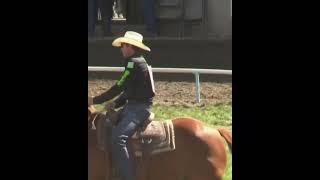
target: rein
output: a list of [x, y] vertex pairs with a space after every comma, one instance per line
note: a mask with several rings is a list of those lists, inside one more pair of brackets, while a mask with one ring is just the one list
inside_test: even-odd
[[89, 129], [96, 130], [95, 121], [97, 118], [99, 114], [97, 113], [95, 114], [94, 115], [94, 116], [91, 121], [91, 128]]

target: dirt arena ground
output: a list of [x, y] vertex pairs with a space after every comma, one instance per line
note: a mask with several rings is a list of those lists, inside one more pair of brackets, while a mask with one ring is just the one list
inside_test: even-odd
[[[232, 83], [224, 83], [202, 82], [201, 85], [201, 103], [199, 104], [196, 103], [196, 90], [194, 82], [182, 82], [160, 81], [155, 81], [156, 95], [155, 100], [155, 104], [176, 105], [182, 105], [189, 106], [200, 105], [200, 106], [204, 105], [232, 102]], [[103, 80], [99, 79], [95, 80], [90, 78], [88, 82], [89, 95], [97, 95], [109, 89], [115, 82], [115, 80]]]

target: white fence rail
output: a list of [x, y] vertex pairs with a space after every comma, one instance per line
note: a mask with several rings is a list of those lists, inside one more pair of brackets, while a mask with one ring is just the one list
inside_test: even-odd
[[[226, 75], [232, 75], [232, 70], [209, 69], [199, 69], [181, 68], [152, 68], [152, 71], [156, 73], [191, 73], [195, 75], [196, 95], [196, 99], [199, 104], [200, 100], [200, 74], [207, 74]], [[120, 72], [124, 71], [124, 68], [122, 67], [109, 67], [93, 66], [89, 66], [88, 69], [88, 71], [99, 72], [107, 72], [105, 71], [112, 72]]]

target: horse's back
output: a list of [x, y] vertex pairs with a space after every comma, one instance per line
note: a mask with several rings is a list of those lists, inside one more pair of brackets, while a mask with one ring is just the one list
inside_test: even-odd
[[203, 141], [207, 141], [209, 143], [212, 141], [217, 139], [222, 140], [222, 139], [218, 130], [207, 126], [202, 122], [199, 120], [191, 118], [185, 117], [183, 118], [176, 118], [172, 120], [175, 130], [182, 132], [186, 135], [193, 136], [197, 137], [203, 140]]

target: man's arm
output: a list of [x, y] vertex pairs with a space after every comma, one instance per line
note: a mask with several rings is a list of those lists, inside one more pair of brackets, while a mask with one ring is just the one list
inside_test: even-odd
[[115, 108], [118, 108], [124, 105], [127, 101], [127, 97], [126, 93], [122, 93], [114, 102], [115, 104]]
[[[128, 63], [121, 77], [113, 87], [112, 87], [107, 91], [100, 95], [93, 98], [93, 104], [100, 104], [104, 102], [108, 101], [119, 95], [123, 90], [126, 83], [127, 83], [128, 79], [132, 72], [134, 64], [133, 62], [128, 62]], [[123, 103], [124, 100], [122, 99], [118, 99], [119, 103]], [[124, 98], [125, 96], [121, 97]]]
[[113, 86], [112, 86], [109, 90], [105, 92], [100, 95], [93, 97], [93, 104], [102, 104], [104, 102], [108, 101], [118, 95], [122, 92], [122, 88], [120, 87], [116, 84]]

